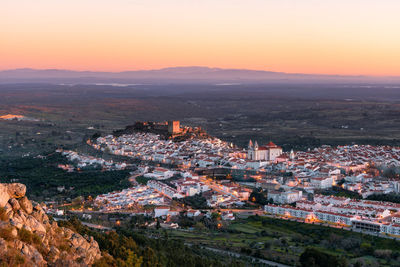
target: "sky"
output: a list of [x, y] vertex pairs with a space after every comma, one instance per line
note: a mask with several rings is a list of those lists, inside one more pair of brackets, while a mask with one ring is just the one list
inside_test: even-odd
[[201, 66], [279, 71], [293, 73], [337, 74], [355, 75], [400, 76], [400, 0], [394, 0], [117, 0], [0, 0], [0, 70], [21, 68], [89, 70], [98, 71], [116, 71], [150, 69], [179, 66]]

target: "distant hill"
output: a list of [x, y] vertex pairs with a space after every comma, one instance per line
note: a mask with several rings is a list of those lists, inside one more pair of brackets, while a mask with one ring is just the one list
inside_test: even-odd
[[351, 82], [358, 83], [362, 82], [373, 83], [400, 83], [400, 77], [383, 77], [361, 76], [326, 75], [304, 74], [298, 74], [255, 70], [239, 69], [228, 69], [201, 67], [174, 67], [155, 70], [147, 70], [116, 72], [73, 71], [72, 70], [50, 69], [39, 70], [30, 68], [0, 71], [0, 83], [29, 83], [33, 82], [46, 83], [116, 83], [125, 84], [148, 83], [212, 83], [216, 84], [241, 83], [324, 83], [347, 83]]

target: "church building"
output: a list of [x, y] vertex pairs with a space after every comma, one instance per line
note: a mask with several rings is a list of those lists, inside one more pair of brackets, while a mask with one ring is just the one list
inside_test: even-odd
[[272, 142], [269, 142], [267, 145], [259, 147], [257, 141], [253, 144], [251, 140], [249, 141], [248, 150], [248, 159], [258, 161], [275, 161], [275, 159], [281, 155], [282, 155], [282, 148], [278, 146]]

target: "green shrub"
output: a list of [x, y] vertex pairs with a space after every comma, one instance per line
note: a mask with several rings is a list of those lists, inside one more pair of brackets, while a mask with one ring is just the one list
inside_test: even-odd
[[18, 236], [20, 240], [26, 243], [31, 244], [32, 242], [32, 233], [28, 230], [24, 228], [22, 228], [18, 230]]
[[32, 238], [32, 242], [37, 245], [39, 245], [41, 243], [41, 239], [38, 235], [34, 234], [33, 234]]
[[13, 235], [12, 234], [12, 228], [10, 227], [6, 227], [8, 228], [4, 228], [0, 229], [0, 237], [8, 241], [10, 241], [14, 239]]
[[16, 266], [20, 266], [24, 264], [25, 262], [25, 257], [18, 251], [14, 248], [10, 248], [10, 246], [7, 251], [7, 252], [0, 251], [0, 265], [1, 267]]
[[60, 251], [68, 251], [69, 250], [69, 246], [67, 244], [63, 243], [61, 244], [59, 244], [58, 247]]
[[26, 243], [31, 244], [35, 244], [37, 245], [41, 243], [41, 239], [39, 236], [24, 228], [22, 228], [18, 230], [18, 236], [20, 240]]

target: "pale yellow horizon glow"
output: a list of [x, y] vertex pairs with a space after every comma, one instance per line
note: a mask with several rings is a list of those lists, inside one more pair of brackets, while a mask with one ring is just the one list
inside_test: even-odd
[[23, 0], [1, 0], [0, 5], [0, 70], [21, 68], [89, 70], [98, 71], [118, 71], [161, 68], [179, 66], [204, 66], [226, 68], [252, 69], [300, 73], [390, 76], [400, 76], [400, 1], [395, 0], [208, 0]]

